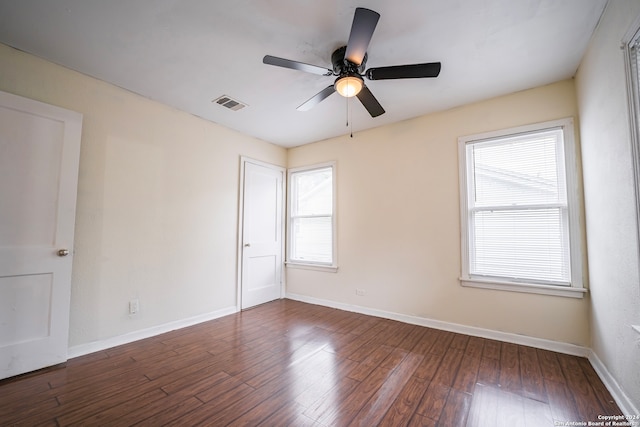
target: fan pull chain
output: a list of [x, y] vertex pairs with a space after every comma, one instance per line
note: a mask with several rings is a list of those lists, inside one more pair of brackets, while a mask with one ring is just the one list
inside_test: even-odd
[[346, 97], [346, 115], [347, 113], [346, 122], [346, 126], [351, 128], [350, 129], [350, 137], [353, 138], [353, 131], [352, 120], [350, 120], [350, 115], [351, 111], [350, 106], [350, 97]]
[[345, 113], [346, 111], [346, 127], [349, 127], [349, 98], [347, 97], [345, 97], [346, 101], [346, 105], [345, 103], [346, 108]]
[[[351, 117], [350, 124], [350, 137], [353, 138], [353, 122], [352, 117]], [[353, 116], [352, 115], [351, 101], [347, 101], [349, 102], [349, 112], [350, 116]], [[348, 98], [349, 100], [353, 98]]]

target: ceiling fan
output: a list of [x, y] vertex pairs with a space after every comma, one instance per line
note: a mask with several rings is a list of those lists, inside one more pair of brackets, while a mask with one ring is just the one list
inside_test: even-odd
[[372, 117], [376, 117], [386, 112], [365, 84], [363, 76], [370, 80], [381, 80], [414, 78], [437, 77], [441, 69], [441, 62], [436, 62], [372, 68], [365, 71], [365, 67], [367, 59], [367, 49], [380, 16], [377, 12], [364, 8], [356, 8], [349, 38], [347, 45], [339, 48], [332, 53], [331, 60], [334, 69], [328, 69], [323, 67], [277, 57], [269, 55], [264, 56], [263, 63], [325, 76], [338, 76], [333, 84], [327, 87], [299, 106], [296, 110], [305, 111], [310, 109], [337, 91], [341, 95], [345, 97], [357, 97]]

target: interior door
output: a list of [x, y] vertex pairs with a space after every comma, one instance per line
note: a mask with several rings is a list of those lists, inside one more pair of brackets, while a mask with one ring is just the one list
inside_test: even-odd
[[279, 167], [243, 158], [242, 226], [241, 235], [241, 308], [243, 309], [277, 299], [282, 297], [283, 248], [284, 200], [284, 169]]
[[77, 113], [6, 93], [0, 91], [0, 379], [64, 362], [67, 358], [71, 277], [76, 199], [82, 116]]

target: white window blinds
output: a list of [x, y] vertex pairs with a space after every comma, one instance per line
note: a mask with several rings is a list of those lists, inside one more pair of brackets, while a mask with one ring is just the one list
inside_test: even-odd
[[504, 137], [469, 142], [466, 146], [467, 172], [468, 244], [469, 275], [546, 284], [571, 285], [570, 243], [567, 195], [564, 162], [563, 130], [556, 128]]

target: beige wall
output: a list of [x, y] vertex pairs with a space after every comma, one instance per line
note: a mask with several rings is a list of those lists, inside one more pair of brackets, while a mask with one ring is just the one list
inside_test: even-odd
[[[8, 47], [0, 44], [0, 90], [31, 98], [79, 112], [84, 115], [80, 164], [71, 309], [70, 346], [74, 346], [236, 306], [236, 263], [239, 169], [241, 155], [285, 166], [286, 150], [246, 136]], [[128, 317], [128, 300], [139, 297], [141, 310], [135, 318]]]
[[[577, 115], [573, 80], [559, 83], [355, 134], [292, 149], [288, 151], [237, 133], [0, 44], [0, 89], [84, 113], [71, 314], [71, 346], [87, 343], [233, 306], [236, 302], [236, 245], [239, 155], [291, 167], [336, 160], [338, 179], [338, 273], [287, 269], [287, 290], [291, 293], [414, 316], [589, 346], [588, 299], [575, 299], [460, 287], [457, 279], [460, 273], [460, 242], [457, 140], [459, 136]], [[127, 314], [127, 302], [134, 297], [140, 298], [142, 312], [132, 320]], [[356, 296], [355, 288], [366, 289], [366, 296]]]
[[621, 41], [633, 23], [640, 15], [640, 3], [636, 0], [617, 0], [609, 2], [577, 74], [576, 82], [581, 120], [585, 197], [586, 222], [589, 253], [589, 270], [592, 298], [592, 348], [634, 404], [640, 410], [640, 335], [632, 330], [631, 325], [640, 325], [640, 259], [638, 245], [630, 130], [625, 79], [625, 67]]
[[[238, 133], [0, 44], [0, 90], [78, 111], [84, 115], [80, 169], [72, 294], [70, 346], [76, 346], [236, 306], [236, 238], [240, 155], [284, 166], [294, 167], [336, 160], [338, 183], [338, 273], [331, 273], [287, 268], [287, 289], [289, 293], [374, 309], [592, 347], [632, 402], [640, 402], [640, 341], [630, 325], [640, 325], [640, 269], [623, 57], [619, 43], [640, 11], [637, 0], [616, 0], [608, 5], [574, 81], [570, 80], [355, 134], [287, 150]], [[460, 242], [457, 137], [565, 117], [579, 117], [584, 173], [590, 292], [584, 300], [460, 287], [458, 280], [460, 272]], [[142, 311], [133, 319], [127, 315], [127, 302], [139, 297]], [[355, 288], [365, 289], [366, 295], [357, 297]]]
[[[588, 312], [589, 300], [460, 287], [458, 279], [460, 272], [460, 234], [457, 138], [461, 136], [567, 117], [578, 118], [573, 80], [554, 84], [355, 134], [353, 139], [347, 136], [290, 149], [288, 153], [288, 167], [294, 167], [335, 160], [337, 164], [338, 273], [333, 273], [287, 268], [287, 292], [351, 305], [586, 346], [590, 345]], [[355, 288], [365, 289], [366, 296], [356, 296]]]

